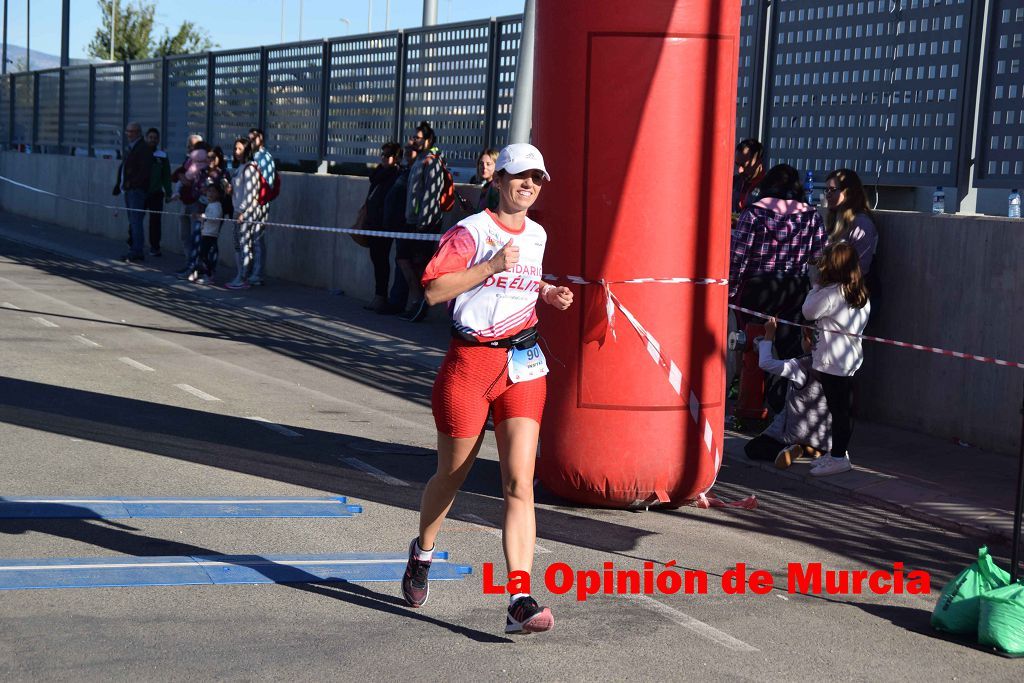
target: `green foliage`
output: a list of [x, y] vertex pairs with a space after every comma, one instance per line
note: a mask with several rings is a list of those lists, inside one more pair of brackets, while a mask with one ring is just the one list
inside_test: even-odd
[[208, 34], [190, 21], [184, 21], [174, 34], [165, 29], [163, 37], [155, 39], [153, 34], [156, 3], [145, 0], [96, 0], [102, 15], [101, 23], [87, 49], [90, 56], [102, 59], [111, 59], [110, 40], [112, 24], [111, 10], [114, 9], [115, 19], [113, 27], [114, 45], [113, 57], [115, 61], [132, 60], [202, 51], [215, 47]]
[[171, 35], [169, 31], [165, 29], [163, 37], [154, 44], [153, 55], [158, 56], [188, 54], [202, 52], [210, 49], [215, 46], [207, 32], [189, 21], [184, 21], [175, 34]]

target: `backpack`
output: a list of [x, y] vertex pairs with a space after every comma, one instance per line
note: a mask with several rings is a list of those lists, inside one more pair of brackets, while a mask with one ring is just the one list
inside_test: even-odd
[[444, 158], [438, 154], [431, 154], [427, 158], [434, 158], [440, 163], [443, 176], [443, 187], [440, 195], [438, 199], [439, 207], [443, 212], [449, 212], [454, 208], [456, 201], [456, 194], [454, 184], [454, 179], [445, 162]]
[[269, 204], [272, 201], [277, 198], [280, 192], [280, 173], [275, 172], [275, 176], [273, 184], [268, 183], [262, 173], [259, 173], [258, 165], [256, 166], [260, 180], [260, 184], [257, 202], [261, 206]]

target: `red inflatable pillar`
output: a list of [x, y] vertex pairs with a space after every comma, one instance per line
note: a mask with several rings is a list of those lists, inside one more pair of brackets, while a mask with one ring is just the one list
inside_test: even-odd
[[540, 0], [538, 4], [532, 141], [542, 150], [553, 180], [541, 196], [535, 214], [548, 231], [545, 272], [608, 281], [612, 293], [656, 342], [640, 337], [622, 310], [616, 310], [613, 332], [606, 327], [606, 289], [595, 285], [574, 286], [577, 304], [568, 312], [542, 311], [541, 332], [550, 345], [548, 402], [543, 423], [538, 471], [542, 485], [562, 497], [585, 504], [630, 507], [661, 503], [677, 505], [693, 499], [712, 485], [722, 458], [727, 286], [617, 282], [637, 278], [727, 278], [740, 10], [740, 1], [680, 0]]

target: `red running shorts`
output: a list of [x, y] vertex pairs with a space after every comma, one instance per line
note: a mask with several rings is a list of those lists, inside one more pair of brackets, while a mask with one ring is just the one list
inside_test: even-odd
[[432, 405], [436, 427], [439, 432], [454, 438], [469, 438], [478, 436], [484, 430], [489, 411], [493, 409], [493, 419], [495, 426], [508, 418], [525, 417], [540, 423], [546, 398], [546, 377], [514, 384], [508, 380], [508, 349], [475, 345], [457, 339], [453, 339], [433, 386]]

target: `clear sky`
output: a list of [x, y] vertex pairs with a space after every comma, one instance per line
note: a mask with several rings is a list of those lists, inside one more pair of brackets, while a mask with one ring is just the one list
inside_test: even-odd
[[[282, 0], [214, 0], [210, 2], [191, 2], [187, 0], [156, 0], [156, 32], [162, 34], [165, 27], [173, 31], [186, 19], [205, 27], [220, 48], [236, 48], [279, 43], [282, 36]], [[374, 32], [384, 30], [387, 0], [283, 0], [285, 10], [284, 39], [288, 43], [299, 39], [300, 4], [302, 8], [302, 40], [367, 33], [368, 9], [372, 6], [371, 27]], [[26, 30], [26, 4], [31, 4], [31, 49], [59, 56], [62, 0], [9, 0], [8, 42], [25, 46]], [[438, 0], [438, 23], [446, 23], [522, 13], [524, 0]], [[70, 57], [85, 58], [87, 46], [100, 22], [100, 12], [96, 0], [71, 0]], [[415, 27], [422, 23], [422, 0], [390, 0], [390, 29]]]

